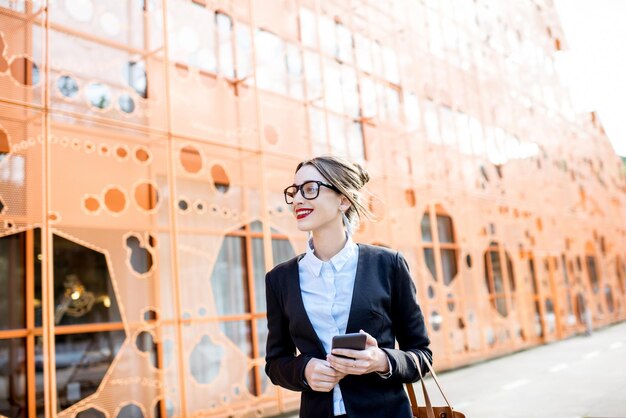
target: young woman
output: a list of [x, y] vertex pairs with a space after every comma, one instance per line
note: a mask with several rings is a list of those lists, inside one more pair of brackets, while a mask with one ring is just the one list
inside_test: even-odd
[[[372, 216], [359, 200], [359, 190], [370, 180], [367, 172], [360, 166], [336, 157], [324, 156], [302, 162], [297, 166], [293, 184], [284, 190], [286, 203], [291, 206], [299, 230], [310, 232], [306, 253], [277, 266], [266, 275], [267, 318], [269, 330], [266, 355], [266, 372], [273, 383], [288, 389], [302, 392], [300, 418], [346, 417], [351, 418], [412, 418], [409, 401], [403, 388], [404, 383], [419, 380], [415, 358], [407, 352], [413, 350], [420, 362], [424, 361], [420, 351], [432, 362], [432, 355], [422, 313], [416, 299], [416, 290], [405, 260], [398, 252], [380, 247], [353, 243], [351, 235], [361, 216]], [[331, 349], [332, 336], [358, 332], [367, 334], [365, 350]], [[428, 370], [425, 364], [421, 364], [421, 370]], [[397, 340], [400, 349], [394, 349]]]

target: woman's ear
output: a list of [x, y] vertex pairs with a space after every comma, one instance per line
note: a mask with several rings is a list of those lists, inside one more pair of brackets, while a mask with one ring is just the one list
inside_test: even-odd
[[351, 206], [351, 202], [344, 196], [342, 196], [339, 208], [341, 211], [345, 213], [350, 207]]

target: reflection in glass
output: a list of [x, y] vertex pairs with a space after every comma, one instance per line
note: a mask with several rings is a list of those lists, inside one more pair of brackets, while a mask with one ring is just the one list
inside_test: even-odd
[[456, 250], [450, 249], [441, 249], [441, 255], [443, 271], [443, 279], [445, 285], [449, 285], [454, 279], [457, 274], [457, 254]]
[[245, 242], [244, 238], [231, 236], [226, 236], [222, 244], [212, 275], [211, 280], [217, 311], [219, 315], [231, 315], [245, 313], [249, 311], [248, 301], [248, 294], [246, 282], [246, 273], [244, 261], [245, 255]]
[[53, 235], [54, 263], [54, 276], [55, 324], [60, 325], [71, 325], [122, 321], [104, 254], [88, 248], [57, 235]]
[[243, 354], [249, 357], [253, 357], [252, 348], [252, 344], [251, 325], [249, 321], [227, 321], [220, 323], [220, 326], [225, 335], [241, 350]]
[[[55, 339], [55, 352], [58, 406], [59, 411], [65, 409], [95, 392], [98, 388], [105, 374], [124, 341], [125, 337], [124, 331], [107, 331], [102, 332], [62, 335], [57, 335]], [[42, 343], [36, 346], [36, 366], [38, 370], [42, 369], [44, 360]]]
[[138, 95], [143, 98], [147, 98], [147, 78], [146, 71], [145, 62], [141, 61], [129, 61], [125, 67], [124, 76], [129, 86], [133, 88]]
[[110, 106], [111, 100], [111, 92], [109, 87], [101, 83], [91, 83], [87, 85], [85, 92], [88, 102], [93, 106], [100, 109], [105, 109]]
[[205, 384], [211, 383], [219, 374], [221, 363], [225, 349], [220, 345], [215, 344], [211, 338], [207, 335], [203, 335], [200, 342], [194, 348], [189, 357], [189, 365], [192, 375], [198, 383]]
[[0, 340], [0, 415], [10, 417], [27, 417], [26, 390], [25, 341], [22, 339], [9, 339], [5, 340]]
[[586, 261], [588, 277], [594, 293], [598, 293], [599, 289], [599, 282], [597, 270], [596, 265], [596, 260], [594, 256], [586, 256]]
[[135, 107], [135, 103], [131, 96], [127, 94], [124, 94], [119, 97], [118, 103], [121, 111], [125, 113], [131, 113], [134, 111]]
[[233, 21], [229, 16], [218, 12], [215, 16], [218, 35], [219, 72], [227, 77], [231, 78], [235, 77], [233, 54], [232, 38], [233, 30]]
[[69, 76], [65, 75], [58, 78], [57, 83], [57, 87], [63, 96], [70, 98], [72, 98], [76, 96], [79, 90], [79, 86], [75, 79]]
[[310, 10], [305, 8], [301, 8], [299, 13], [300, 21], [300, 39], [305, 46], [315, 47], [317, 43], [317, 28], [315, 20], [315, 16], [314, 12]]
[[432, 236], [431, 224], [430, 220], [430, 216], [428, 212], [425, 212], [423, 216], [421, 221], [421, 225], [422, 241], [425, 242], [431, 242], [433, 241]]
[[436, 218], [437, 219], [438, 235], [439, 242], [446, 243], [453, 243], [454, 239], [453, 226], [451, 217], [446, 215], [437, 215]]
[[26, 231], [21, 233], [5, 236], [0, 238], [0, 330], [13, 329], [20, 329], [25, 327], [25, 285], [26, 281], [25, 272]]
[[430, 271], [432, 276], [435, 281], [437, 280], [436, 269], [435, 265], [434, 252], [432, 248], [426, 247], [424, 249], [424, 255], [425, 261], [429, 270]]

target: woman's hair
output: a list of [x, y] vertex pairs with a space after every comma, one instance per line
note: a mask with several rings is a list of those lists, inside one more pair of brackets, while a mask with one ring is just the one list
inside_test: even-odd
[[310, 165], [316, 168], [324, 178], [338, 190], [344, 196], [350, 201], [351, 206], [344, 212], [350, 224], [345, 226], [349, 229], [357, 228], [362, 217], [373, 220], [374, 216], [370, 210], [361, 202], [361, 189], [370, 179], [369, 175], [365, 169], [358, 163], [353, 163], [343, 158], [335, 156], [320, 156], [300, 162], [295, 170], [296, 172], [303, 166]]

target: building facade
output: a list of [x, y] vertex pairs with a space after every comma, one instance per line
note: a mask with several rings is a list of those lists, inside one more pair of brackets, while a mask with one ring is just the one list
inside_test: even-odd
[[626, 175], [594, 114], [576, 114], [555, 69], [555, 55], [566, 46], [551, 0], [500, 2], [483, 0], [0, 0], [0, 414], [12, 417], [265, 417], [298, 408], [299, 395], [273, 386], [264, 373], [266, 325], [264, 275], [275, 264], [303, 251], [306, 237], [297, 230], [282, 195], [300, 159], [329, 152], [361, 162], [371, 173], [366, 199], [379, 221], [363, 223], [355, 240], [399, 249], [409, 261], [429, 330], [437, 368], [446, 369], [560, 339], [583, 331], [586, 311], [596, 328], [626, 319]]

